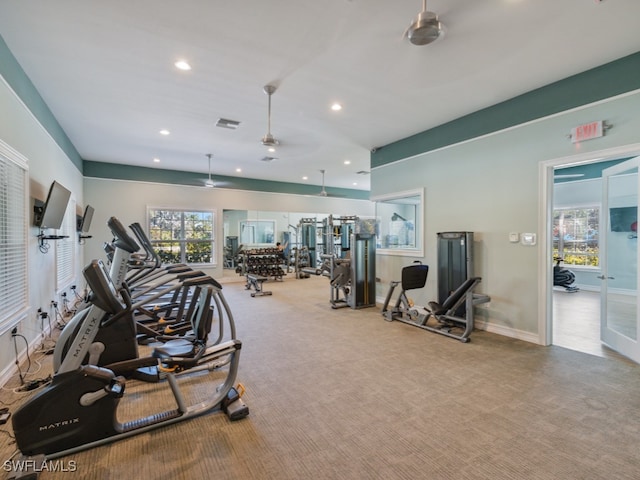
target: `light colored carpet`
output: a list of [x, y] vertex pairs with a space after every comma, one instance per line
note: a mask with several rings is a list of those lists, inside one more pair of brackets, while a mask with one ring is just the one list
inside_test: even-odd
[[[78, 469], [73, 473], [45, 473], [41, 479], [70, 478], [239, 479], [513, 479], [640, 479], [640, 367], [620, 358], [602, 358], [555, 347], [542, 347], [480, 331], [474, 332], [468, 345], [398, 322], [385, 322], [377, 308], [331, 310], [327, 278], [313, 277], [303, 280], [290, 279], [264, 284], [274, 295], [252, 298], [241, 283], [226, 283], [223, 290], [234, 312], [243, 349], [238, 379], [246, 388], [245, 400], [251, 412], [248, 418], [231, 423], [224, 414], [212, 414], [71, 456]], [[2, 455], [7, 459], [14, 448], [3, 437]]]

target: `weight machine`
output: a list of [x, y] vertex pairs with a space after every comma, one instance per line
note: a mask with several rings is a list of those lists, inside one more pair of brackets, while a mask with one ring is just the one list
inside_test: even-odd
[[375, 306], [375, 255], [376, 239], [374, 234], [362, 233], [352, 233], [351, 238], [351, 244], [350, 255], [346, 258], [339, 258], [335, 255], [322, 255], [328, 270], [327, 276], [330, 280], [330, 303], [334, 309], [345, 307], [350, 307], [354, 309]]
[[[457, 339], [465, 343], [469, 341], [470, 336], [474, 328], [474, 317], [473, 306], [491, 301], [488, 295], [473, 293], [482, 278], [473, 275], [473, 232], [444, 232], [438, 234], [438, 301], [430, 301], [426, 307], [416, 306], [408, 299], [407, 291], [423, 288], [426, 283], [429, 267], [418, 262], [403, 268], [401, 281], [392, 281], [382, 308], [382, 314], [385, 320], [390, 321], [397, 320], [436, 333]], [[394, 290], [400, 285], [402, 289], [393, 307], [389, 307]]]

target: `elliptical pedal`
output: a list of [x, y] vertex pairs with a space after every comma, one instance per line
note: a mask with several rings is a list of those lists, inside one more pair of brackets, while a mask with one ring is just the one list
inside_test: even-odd
[[231, 421], [238, 420], [247, 417], [249, 414], [249, 408], [244, 402], [241, 397], [244, 392], [244, 386], [239, 383], [238, 389], [233, 387], [230, 389], [227, 395], [221, 404], [222, 409], [228, 416]]

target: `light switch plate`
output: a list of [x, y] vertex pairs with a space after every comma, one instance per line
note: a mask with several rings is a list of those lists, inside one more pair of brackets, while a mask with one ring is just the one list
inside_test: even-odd
[[520, 237], [518, 232], [510, 232], [509, 235], [509, 241], [512, 243], [517, 243], [520, 241]]

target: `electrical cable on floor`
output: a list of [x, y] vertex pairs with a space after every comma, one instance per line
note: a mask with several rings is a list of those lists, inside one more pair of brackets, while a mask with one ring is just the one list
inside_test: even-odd
[[12, 333], [12, 336], [14, 340], [15, 362], [20, 380], [21, 385], [24, 385], [24, 377], [21, 370], [20, 365], [18, 351], [17, 342], [16, 337], [20, 337], [25, 340], [28, 364], [27, 371], [28, 372], [31, 366], [31, 360], [29, 354], [28, 347], [29, 347], [27, 339], [22, 335], [14, 331], [17, 330], [17, 326]]
[[3, 429], [0, 429], [0, 433], [1, 432], [5, 434], [13, 441], [15, 441], [15, 437], [8, 431]]
[[[73, 312], [77, 312], [78, 308], [86, 299], [78, 293], [75, 285], [71, 287], [71, 288], [76, 298], [73, 304]], [[85, 286], [85, 290], [86, 292], [86, 288]]]
[[[38, 351], [46, 355], [52, 353], [56, 343], [51, 336], [52, 329], [51, 320], [51, 316], [45, 313], [40, 313], [41, 323], [41, 331], [43, 339]], [[45, 330], [44, 325], [44, 321], [45, 317], [47, 319], [49, 328], [48, 331], [49, 332], [47, 336], [44, 335]], [[45, 342], [50, 339], [51, 344], [47, 346]], [[54, 308], [57, 308], [57, 304], [54, 304]]]
[[54, 308], [55, 315], [56, 321], [56, 325], [58, 329], [62, 330], [66, 325], [63, 314], [60, 311], [55, 303]]
[[[16, 357], [15, 362], [20, 380], [20, 386], [8, 389], [3, 385], [1, 390], [10, 390], [16, 394], [27, 393], [49, 383], [52, 379], [51, 374], [44, 378], [27, 381], [27, 377], [35, 375], [42, 369], [42, 364], [34, 357], [33, 362], [39, 367], [33, 372], [30, 371], [32, 367], [32, 360], [30, 355], [28, 342], [25, 336], [21, 334], [11, 332], [14, 339], [14, 348]], [[20, 367], [19, 357], [16, 337], [19, 337], [23, 339], [26, 345], [27, 367], [26, 371], [23, 373]]]
[[2, 400], [0, 400], [0, 404], [4, 405], [5, 407], [9, 407], [22, 400], [20, 399], [16, 399], [11, 402], [6, 402]]

